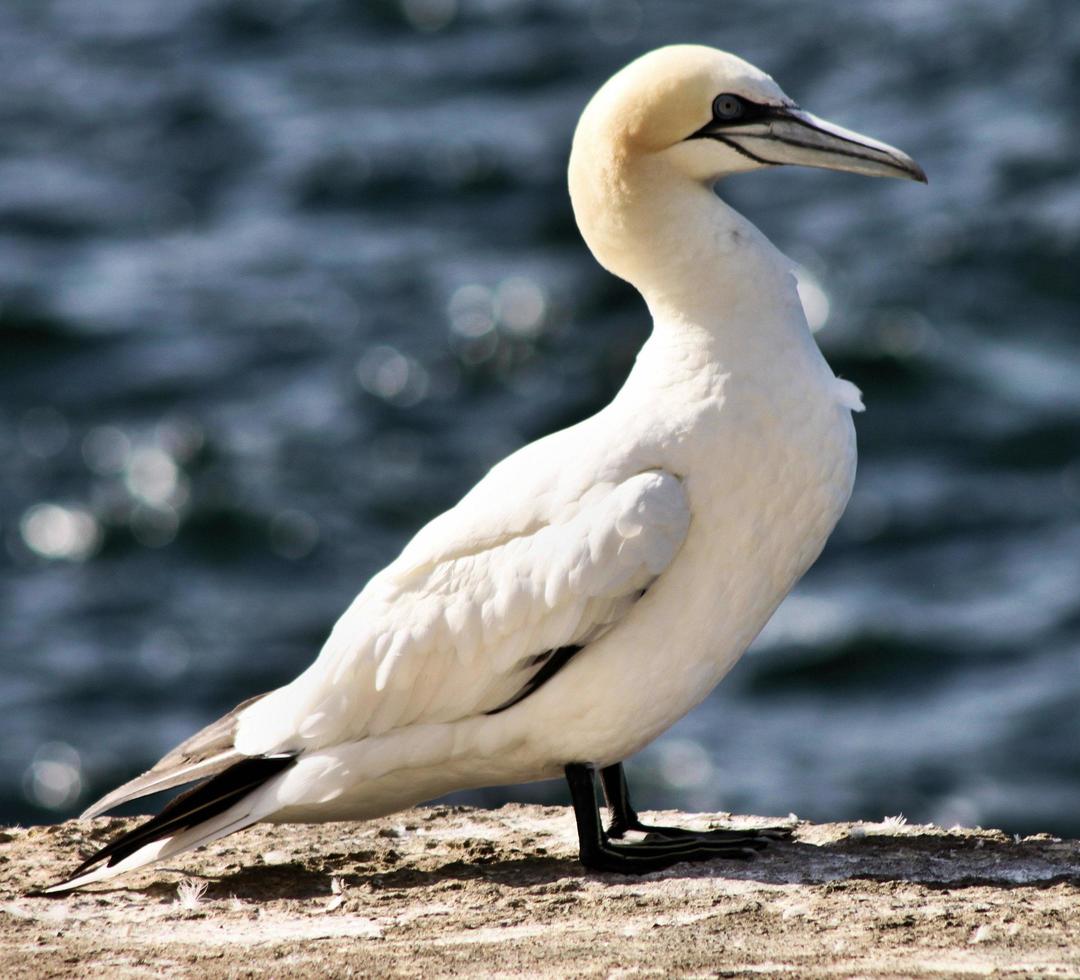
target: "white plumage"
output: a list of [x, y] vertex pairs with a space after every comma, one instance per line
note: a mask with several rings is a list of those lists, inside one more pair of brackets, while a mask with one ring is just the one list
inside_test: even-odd
[[[551, 650], [592, 642], [615, 624], [669, 563], [683, 541], [691, 517], [681, 481], [667, 473], [646, 470], [617, 483], [595, 483], [569, 501], [543, 497], [538, 507], [517, 509], [523, 525], [492, 537], [482, 516], [477, 536], [469, 535], [468, 517], [474, 496], [463, 501], [457, 541], [445, 535], [458, 511], [452, 510], [422, 531], [399, 559], [372, 580], [339, 621], [316, 663], [292, 684], [266, 697], [240, 719], [236, 747], [250, 755], [357, 740], [410, 725], [452, 722], [493, 711], [514, 697], [526, 682], [537, 657]], [[472, 493], [485, 496], [486, 481]]]
[[851, 494], [856, 454], [851, 412], [862, 408], [857, 388], [834, 377], [807, 329], [790, 262], [710, 189], [720, 175], [789, 161], [874, 174], [925, 178], [901, 152], [827, 124], [799, 110], [769, 77], [737, 58], [708, 48], [681, 46], [647, 54], [610, 80], [584, 110], [569, 164], [571, 196], [581, 231], [601, 264], [639, 288], [655, 327], [622, 391], [599, 415], [520, 449], [495, 467], [459, 504], [419, 531], [398, 559], [371, 580], [338, 622], [315, 662], [291, 684], [239, 708], [87, 811], [94, 814], [137, 796], [202, 777], [212, 779], [142, 828], [102, 850], [55, 890], [73, 888], [135, 868], [259, 821], [317, 821], [378, 816], [459, 788], [552, 777], [579, 763], [610, 768], [642, 747], [705, 697], [746, 648], [794, 583], [816, 558]]

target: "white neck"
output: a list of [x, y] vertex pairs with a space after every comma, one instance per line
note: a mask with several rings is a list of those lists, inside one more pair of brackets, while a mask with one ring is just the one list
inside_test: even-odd
[[805, 356], [808, 345], [816, 350], [799, 303], [792, 263], [752, 224], [718, 198], [706, 181], [690, 178], [680, 168], [686, 162], [671, 154], [636, 157], [596, 153], [596, 144], [579, 146], [576, 140], [570, 168], [570, 187], [579, 226], [594, 255], [607, 269], [635, 286], [644, 298], [654, 319], [655, 340], [665, 347], [666, 339], [695, 347], [715, 361], [748, 368], [767, 356], [776, 357], [793, 348]]

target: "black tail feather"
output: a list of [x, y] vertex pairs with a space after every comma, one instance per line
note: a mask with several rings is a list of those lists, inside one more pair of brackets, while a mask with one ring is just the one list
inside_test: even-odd
[[91, 856], [72, 873], [68, 880], [76, 878], [103, 861], [109, 866], [115, 865], [147, 844], [210, 819], [224, 811], [243, 796], [294, 764], [295, 755], [285, 754], [263, 757], [254, 757], [243, 759], [222, 772], [182, 793], [169, 802], [160, 813], [137, 827], [121, 835]]

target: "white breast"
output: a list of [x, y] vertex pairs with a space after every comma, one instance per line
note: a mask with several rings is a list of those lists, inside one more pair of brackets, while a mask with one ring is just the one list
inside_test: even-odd
[[[846, 504], [852, 488], [856, 461], [855, 435], [849, 408], [837, 397], [839, 384], [812, 343], [796, 357], [803, 366], [770, 387], [777, 397], [768, 397], [760, 376], [697, 375], [690, 384], [664, 371], [665, 385], [651, 392], [651, 418], [666, 418], [666, 424], [651, 432], [629, 427], [624, 435], [641, 461], [683, 477], [693, 514], [686, 542], [674, 561], [620, 625], [594, 644], [529, 699], [520, 715], [499, 721], [521, 730], [517, 779], [557, 774], [562, 760], [572, 757], [605, 764], [626, 758], [644, 746], [703, 699], [736, 662], [788, 592], [817, 557]], [[536, 772], [541, 759], [552, 761], [547, 773]], [[501, 750], [500, 765], [510, 765], [512, 756]], [[492, 745], [515, 741], [502, 732]]]

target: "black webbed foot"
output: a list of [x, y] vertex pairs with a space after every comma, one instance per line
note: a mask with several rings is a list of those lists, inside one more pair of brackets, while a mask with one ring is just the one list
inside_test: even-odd
[[644, 841], [681, 841], [692, 840], [717, 843], [734, 843], [749, 840], [753, 842], [750, 846], [757, 850], [763, 850], [772, 843], [791, 839], [792, 834], [789, 828], [771, 828], [736, 830], [723, 829], [697, 830], [675, 827], [649, 825], [640, 823], [636, 826], [631, 826], [629, 830], [645, 834]]
[[607, 835], [611, 838], [620, 839], [630, 832], [643, 834], [646, 841], [683, 841], [694, 840], [706, 843], [721, 843], [738, 844], [750, 840], [757, 843], [748, 845], [757, 850], [764, 849], [769, 843], [787, 840], [792, 836], [791, 828], [785, 827], [739, 830], [718, 829], [701, 831], [677, 827], [650, 825], [642, 822], [630, 802], [625, 774], [621, 762], [600, 770], [601, 783], [609, 812], [610, 820]]
[[[579, 835], [580, 859], [583, 865], [591, 870], [633, 874], [641, 874], [664, 869], [680, 862], [695, 862], [719, 859], [748, 861], [777, 838], [766, 832], [717, 830], [700, 832], [666, 827], [651, 827], [641, 823], [629, 803], [624, 776], [620, 765], [608, 767], [600, 773], [612, 816], [612, 826], [606, 831], [602, 827], [596, 802], [593, 766], [571, 763], [565, 770], [573, 802]], [[644, 839], [636, 841], [622, 841], [622, 836], [631, 831], [645, 834]]]

